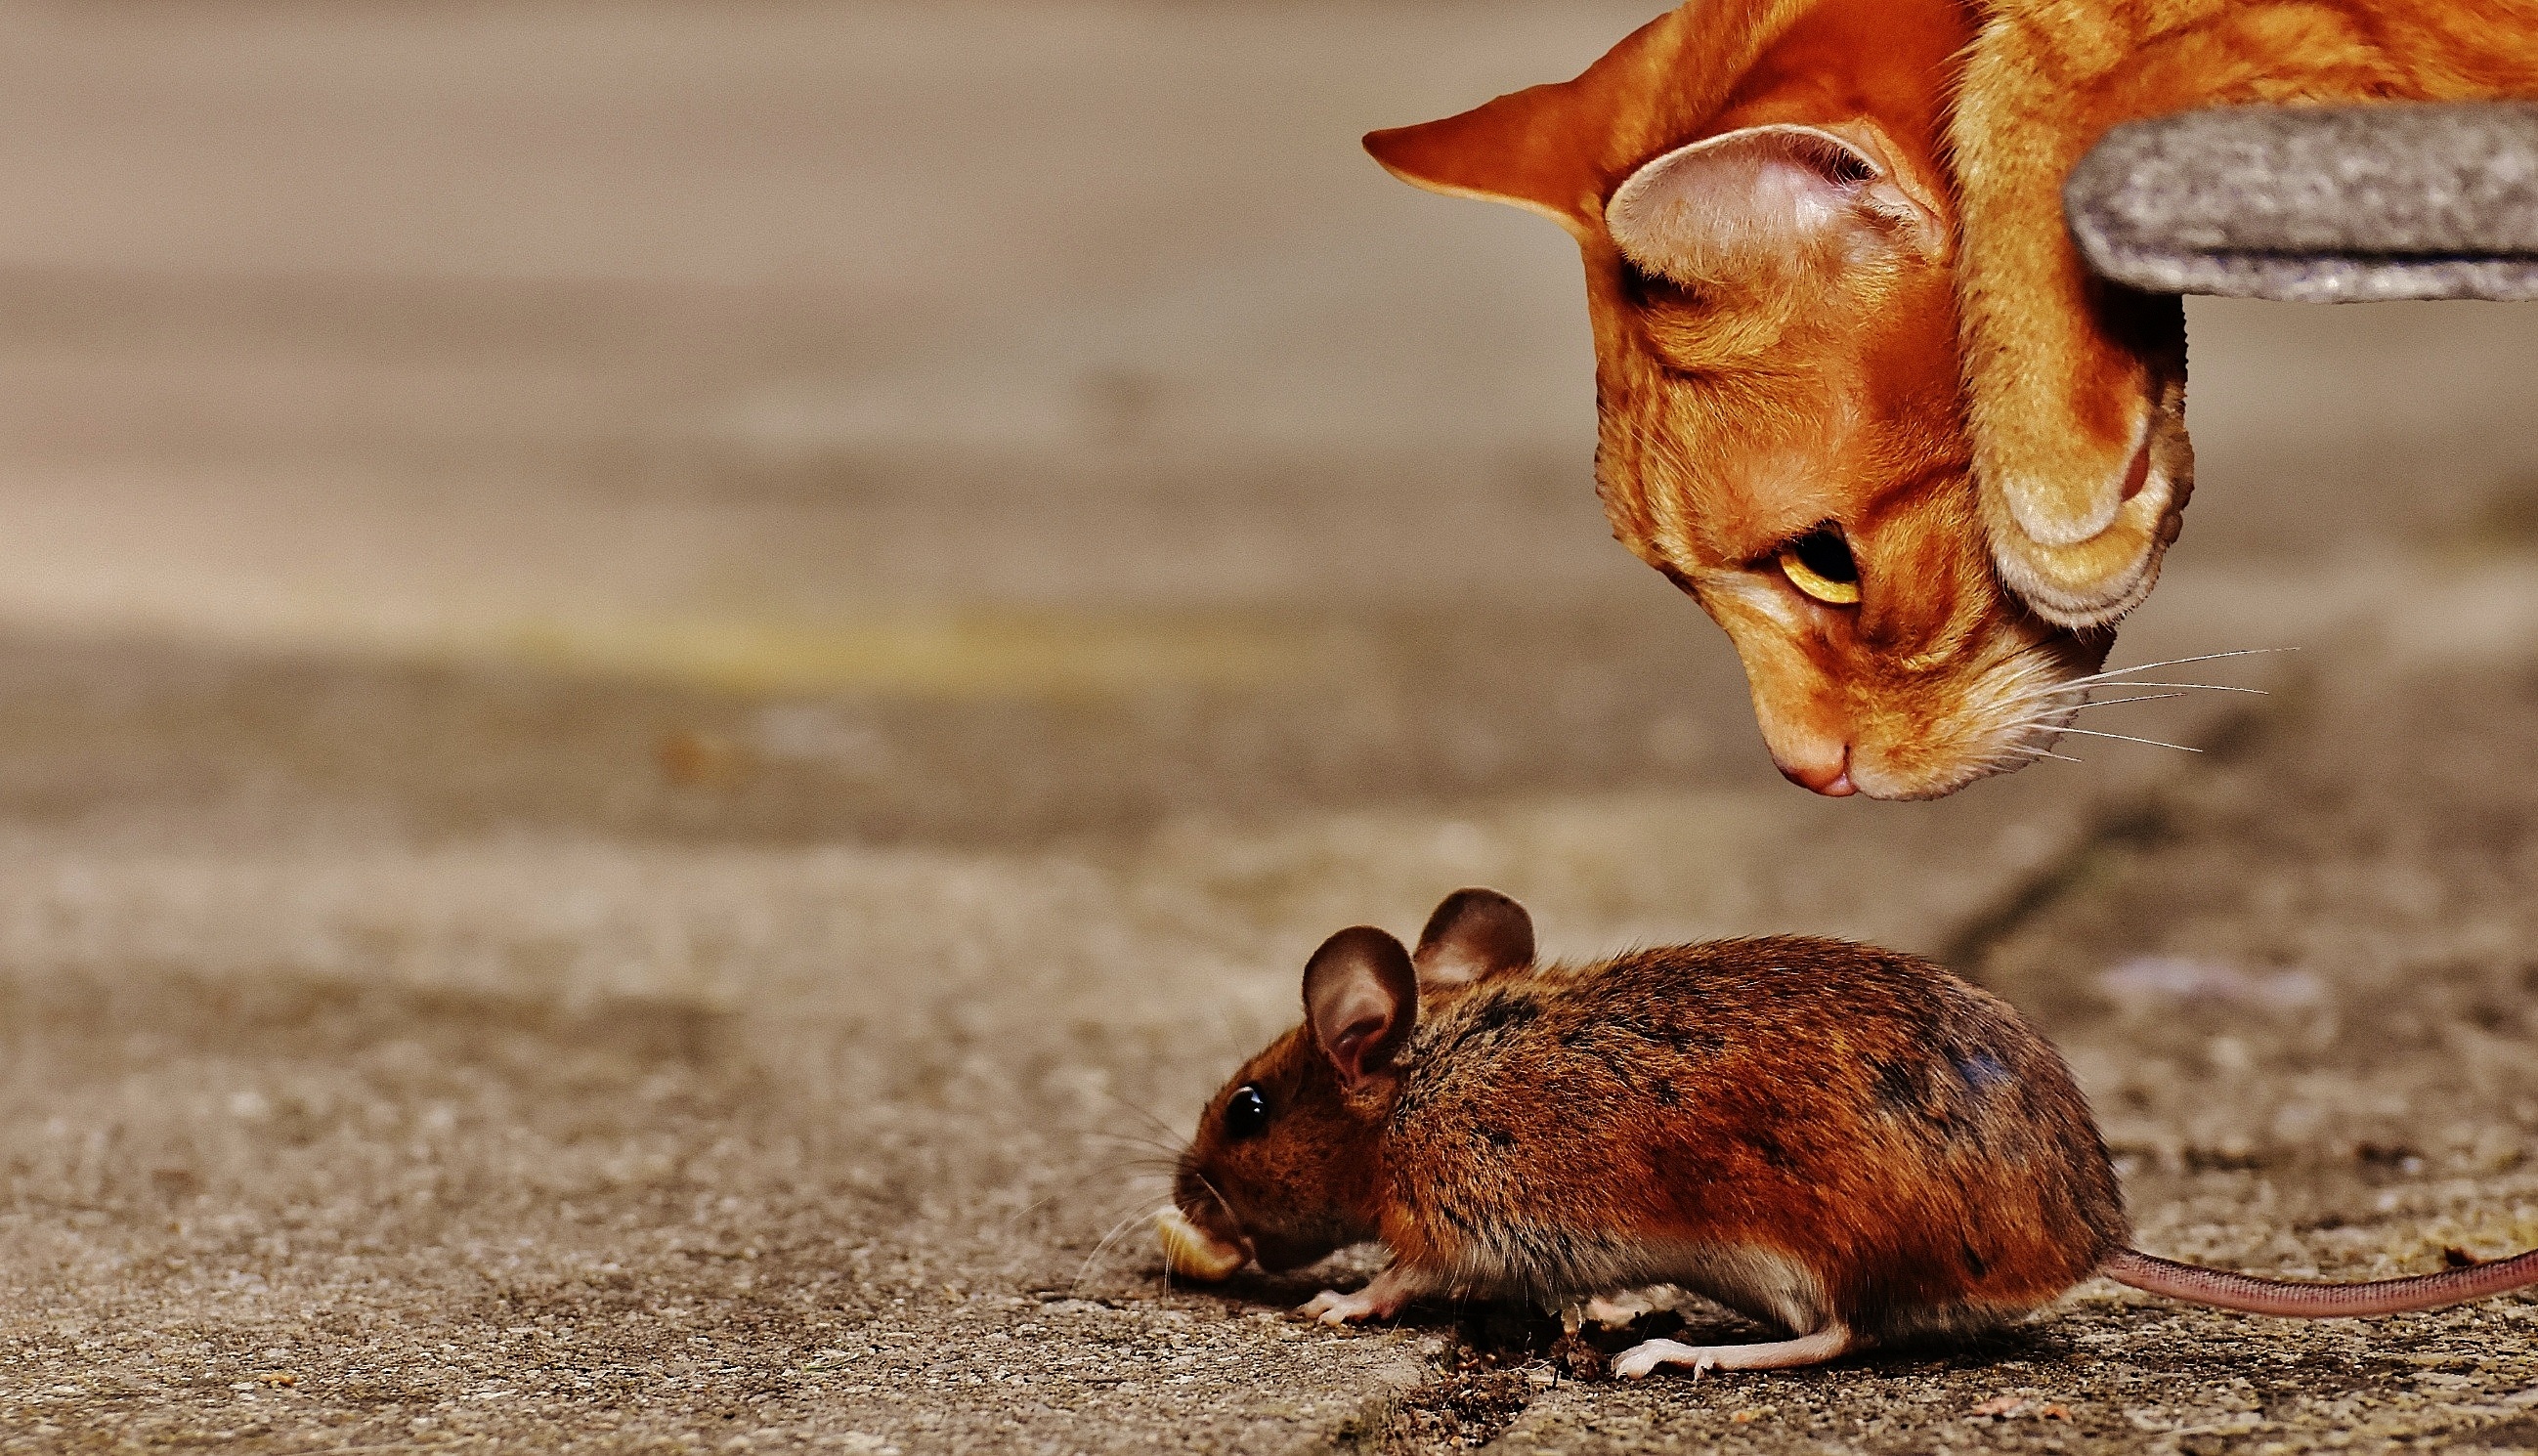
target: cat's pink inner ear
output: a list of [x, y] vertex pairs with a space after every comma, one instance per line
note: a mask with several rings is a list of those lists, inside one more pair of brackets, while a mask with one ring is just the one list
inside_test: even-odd
[[1618, 187], [1604, 213], [1607, 229], [1622, 253], [1644, 271], [1693, 286], [1730, 283], [1756, 276], [1780, 276], [1823, 265], [1857, 263], [1900, 251], [1934, 256], [1943, 237], [1937, 218], [1870, 151], [1821, 128], [1783, 123], [1743, 129], [1690, 144], [1649, 161]]

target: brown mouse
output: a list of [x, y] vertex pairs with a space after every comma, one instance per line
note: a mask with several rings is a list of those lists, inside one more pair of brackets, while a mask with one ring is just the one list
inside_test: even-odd
[[2093, 1274], [2174, 1298], [2242, 1311], [2315, 1319], [2438, 1308], [2538, 1284], [2538, 1252], [2443, 1273], [2344, 1286], [2280, 1282], [2171, 1262], [2134, 1251], [2114, 1173], [2087, 1103], [2057, 1052], [2009, 1006], [1926, 960], [1839, 941], [1784, 936], [1641, 950], [1583, 965], [1536, 964], [1530, 916], [1495, 891], [1463, 890], [1438, 905], [1414, 952], [1371, 926], [1339, 931], [1314, 954], [1302, 977], [1306, 1021], [1252, 1058], [1209, 1103], [1179, 1168], [1161, 1233], [1176, 1271], [1219, 1279], [1251, 1259], [1270, 1271], [1301, 1267], [1346, 1245], [1381, 1240], [1392, 1262], [1359, 1293], [1323, 1292], [1302, 1310], [1329, 1323], [1391, 1316], [1416, 1297], [1524, 1298], [1550, 1308], [1651, 1285], [1675, 1284], [1787, 1333], [1777, 1342], [1702, 1347], [1652, 1340], [1617, 1357], [1615, 1371], [1802, 1366], [1881, 1344], [1993, 1328], [2041, 1308]]

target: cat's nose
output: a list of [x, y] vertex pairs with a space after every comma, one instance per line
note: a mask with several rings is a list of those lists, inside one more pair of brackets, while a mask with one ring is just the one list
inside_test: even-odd
[[1845, 797], [1857, 792], [1848, 775], [1849, 745], [1830, 744], [1823, 747], [1831, 752], [1813, 752], [1803, 759], [1792, 759], [1774, 755], [1775, 767], [1790, 781], [1820, 794], [1832, 797]]

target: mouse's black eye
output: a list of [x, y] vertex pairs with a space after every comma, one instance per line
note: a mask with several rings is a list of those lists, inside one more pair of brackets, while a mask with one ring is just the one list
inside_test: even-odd
[[1270, 1116], [1268, 1104], [1256, 1086], [1245, 1085], [1237, 1088], [1229, 1097], [1224, 1112], [1224, 1126], [1229, 1140], [1242, 1140], [1257, 1134], [1266, 1127]]

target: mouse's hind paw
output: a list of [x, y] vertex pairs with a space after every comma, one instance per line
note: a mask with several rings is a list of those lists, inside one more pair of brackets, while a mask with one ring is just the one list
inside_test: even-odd
[[1614, 1357], [1612, 1371], [1617, 1378], [1639, 1380], [1662, 1366], [1677, 1365], [1690, 1367], [1696, 1381], [1703, 1372], [1715, 1367], [1717, 1348], [1693, 1347], [1669, 1340], [1653, 1339], [1642, 1343]]

